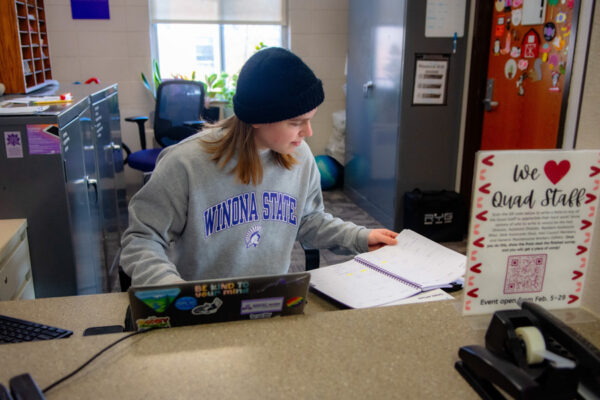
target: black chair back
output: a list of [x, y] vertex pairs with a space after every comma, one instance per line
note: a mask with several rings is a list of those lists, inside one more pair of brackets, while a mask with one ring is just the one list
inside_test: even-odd
[[157, 141], [161, 146], [165, 147], [178, 142], [195, 133], [199, 130], [197, 125], [201, 125], [202, 116], [204, 111], [204, 99], [205, 95], [204, 86], [201, 82], [180, 80], [169, 80], [161, 83], [157, 89], [156, 104], [154, 120], [154, 134]]

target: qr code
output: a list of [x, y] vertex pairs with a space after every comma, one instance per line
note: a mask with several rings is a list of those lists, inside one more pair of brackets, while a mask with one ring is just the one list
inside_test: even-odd
[[504, 294], [521, 293], [538, 292], [542, 291], [546, 266], [547, 254], [539, 254], [537, 255], [513, 255], [508, 257], [506, 275], [504, 287]]

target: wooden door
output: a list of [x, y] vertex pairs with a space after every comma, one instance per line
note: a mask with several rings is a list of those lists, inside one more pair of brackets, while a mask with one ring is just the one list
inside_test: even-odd
[[485, 108], [481, 138], [481, 150], [503, 149], [545, 149], [562, 147], [561, 118], [569, 84], [576, 17], [579, 0], [495, 0], [492, 18], [489, 46], [487, 76], [484, 103]]
[[[542, 58], [542, 79], [538, 81], [528, 76], [523, 82], [523, 96], [518, 95], [518, 75], [509, 80], [503, 73], [508, 59], [513, 58], [518, 65], [518, 58], [509, 57], [511, 53], [495, 55], [496, 28], [498, 25], [499, 1], [476, 1], [473, 32], [474, 38], [472, 47], [461, 173], [460, 193], [470, 202], [474, 168], [475, 153], [479, 150], [503, 149], [544, 148], [541, 141], [545, 141], [545, 148], [562, 147], [563, 130], [568, 96], [580, 1], [574, 0], [571, 7], [571, 0], [553, 0], [547, 2], [544, 21], [554, 20], [555, 25], [560, 30], [555, 34], [564, 38], [568, 24], [556, 24], [557, 14], [565, 9], [570, 22], [570, 30], [562, 50], [566, 60], [565, 74], [560, 74], [558, 81], [559, 89], [556, 93], [552, 93], [547, 79], [552, 77], [549, 65], [549, 53], [545, 63]], [[505, 0], [504, 7], [505, 20], [503, 33], [499, 27], [499, 49], [506, 48], [506, 13], [512, 18], [512, 10], [524, 7], [522, 0], [512, 0], [508, 8]], [[494, 90], [490, 101], [497, 101], [497, 106], [484, 104], [487, 83], [489, 78], [495, 79], [494, 86], [500, 86], [499, 90]], [[543, 31], [533, 26], [524, 26], [520, 20], [519, 29], [520, 41], [514, 40], [522, 46], [525, 27], [534, 28], [539, 36], [541, 45], [553, 43], [545, 40]], [[560, 108], [549, 110], [546, 98], [552, 96], [554, 104], [560, 97]], [[535, 68], [535, 62], [528, 58], [529, 69]], [[493, 126], [484, 132], [484, 123]], [[538, 129], [532, 128], [536, 123], [543, 126]], [[533, 98], [537, 92], [542, 100]], [[539, 4], [548, 0], [535, 0]], [[486, 107], [492, 107], [493, 111], [486, 111]], [[530, 132], [542, 132], [541, 136]], [[515, 27], [511, 20], [510, 29]], [[537, 143], [530, 137], [537, 137]], [[538, 51], [538, 57], [544, 54]], [[551, 121], [553, 126], [546, 125]], [[511, 51], [513, 43], [511, 35]]]

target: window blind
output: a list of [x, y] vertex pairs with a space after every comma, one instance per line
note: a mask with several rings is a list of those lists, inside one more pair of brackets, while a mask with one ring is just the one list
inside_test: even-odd
[[150, 0], [150, 17], [152, 23], [165, 22], [209, 23], [222, 24], [272, 24], [287, 25], [287, 13], [285, 7], [286, 0]]

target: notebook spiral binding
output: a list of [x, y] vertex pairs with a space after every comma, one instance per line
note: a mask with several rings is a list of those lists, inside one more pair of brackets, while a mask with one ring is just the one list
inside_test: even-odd
[[359, 257], [355, 257], [354, 260], [362, 265], [374, 270], [391, 278], [402, 283], [415, 289], [421, 290], [421, 287], [409, 281], [407, 281], [381, 268], [376, 265], [369, 262]]

